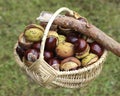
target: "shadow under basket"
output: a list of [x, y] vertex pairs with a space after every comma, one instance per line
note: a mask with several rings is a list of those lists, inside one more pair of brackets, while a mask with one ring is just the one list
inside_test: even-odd
[[44, 87], [49, 88], [55, 88], [59, 87], [70, 88], [79, 88], [83, 87], [87, 85], [97, 77], [100, 73], [102, 69], [102, 66], [105, 60], [107, 55], [107, 51], [105, 49], [103, 54], [99, 59], [99, 60], [91, 65], [90, 65], [86, 67], [81, 68], [77, 70], [67, 71], [58, 71], [53, 68], [48, 64], [47, 63], [45, 60], [41, 60], [39, 59], [35, 62], [29, 67], [28, 67], [24, 64], [25, 63], [21, 61], [17, 53], [16, 52], [16, 48], [18, 45], [18, 43], [16, 43], [14, 49], [14, 53], [15, 59], [18, 65], [24, 70], [26, 74], [32, 78], [35, 82]]

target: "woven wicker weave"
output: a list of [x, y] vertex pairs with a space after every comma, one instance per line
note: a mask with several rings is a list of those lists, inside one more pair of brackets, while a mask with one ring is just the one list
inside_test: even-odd
[[48, 24], [45, 30], [41, 45], [42, 45], [40, 51], [41, 53], [39, 59], [35, 62], [29, 67], [25, 66], [25, 65], [20, 59], [17, 53], [16, 52], [16, 48], [18, 45], [18, 43], [16, 43], [14, 49], [14, 53], [15, 59], [18, 65], [24, 70], [25, 70], [26, 74], [30, 76], [35, 82], [44, 87], [49, 88], [65, 87], [66, 88], [79, 88], [83, 87], [87, 85], [99, 75], [102, 69], [103, 62], [105, 61], [107, 53], [107, 52], [105, 49], [103, 55], [100, 57], [98, 61], [93, 64], [83, 68], [77, 70], [69, 71], [58, 71], [53, 68], [48, 64], [47, 63], [43, 58], [44, 58], [43, 56], [45, 44], [46, 38], [50, 27], [53, 21], [58, 14], [63, 11], [67, 11], [72, 13], [72, 11], [67, 8], [59, 8], [61, 9], [57, 10], [48, 23]]

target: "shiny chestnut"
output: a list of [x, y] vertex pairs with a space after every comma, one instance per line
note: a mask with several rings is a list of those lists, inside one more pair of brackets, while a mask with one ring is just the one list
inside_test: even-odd
[[25, 58], [27, 61], [34, 62], [39, 58], [39, 51], [38, 51], [35, 49], [28, 49], [25, 53]]
[[60, 65], [60, 60], [56, 58], [52, 58], [48, 60], [48, 64], [54, 68], [56, 70], [61, 70], [59, 69]]
[[71, 43], [75, 43], [78, 39], [78, 38], [77, 34], [73, 33], [67, 35], [67, 40], [65, 40]]
[[53, 58], [54, 54], [53, 56], [53, 52], [48, 51], [44, 51], [44, 60], [47, 61], [52, 58]]
[[19, 56], [19, 57], [22, 62], [23, 55], [24, 57], [25, 50], [23, 49], [19, 46], [17, 46], [16, 51]]
[[54, 51], [56, 47], [57, 43], [57, 38], [50, 36], [52, 37], [49, 37], [46, 39], [45, 48], [47, 51]]
[[96, 42], [94, 42], [90, 44], [90, 51], [100, 57], [103, 53], [104, 49], [101, 45]]
[[40, 51], [41, 43], [39, 42], [37, 42], [33, 44], [32, 47], [32, 48], [37, 50]]
[[60, 60], [56, 58], [52, 58], [48, 60], [48, 64], [52, 66], [54, 64], [60, 64]]
[[75, 53], [78, 53], [84, 51], [87, 47], [87, 42], [83, 39], [79, 39], [74, 43], [74, 47]]

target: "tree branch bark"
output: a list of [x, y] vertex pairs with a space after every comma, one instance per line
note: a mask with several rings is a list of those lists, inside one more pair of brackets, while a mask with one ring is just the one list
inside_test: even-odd
[[54, 20], [54, 24], [64, 27], [71, 28], [86, 35], [91, 37], [96, 41], [98, 42], [104, 47], [108, 50], [109, 50], [115, 54], [120, 57], [120, 43], [119, 43], [107, 35], [102, 31], [93, 25], [91, 24], [90, 23], [88, 28], [87, 25], [87, 23], [81, 20], [77, 20], [71, 17], [64, 16], [60, 16], [58, 17]]

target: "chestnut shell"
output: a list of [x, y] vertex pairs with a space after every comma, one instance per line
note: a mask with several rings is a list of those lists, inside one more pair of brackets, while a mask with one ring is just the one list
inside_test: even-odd
[[74, 45], [71, 43], [67, 42], [63, 42], [59, 44], [58, 45], [56, 48], [56, 53], [58, 57], [63, 59], [69, 57], [73, 56], [74, 54]]
[[34, 42], [27, 41], [24, 36], [24, 33], [21, 33], [19, 36], [18, 40], [18, 44], [22, 49], [26, 50], [30, 48], [31, 48], [31, 47], [33, 43]]

